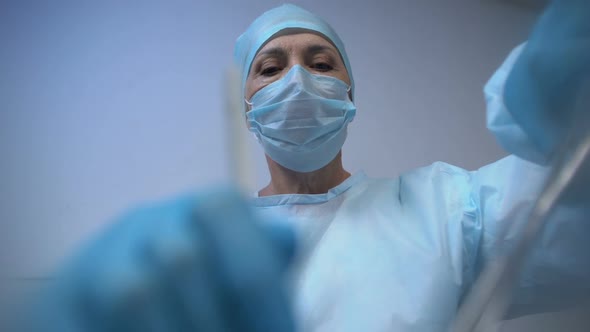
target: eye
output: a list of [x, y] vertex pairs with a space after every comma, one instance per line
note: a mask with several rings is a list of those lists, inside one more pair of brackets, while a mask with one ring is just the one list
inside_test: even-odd
[[260, 75], [265, 76], [273, 76], [278, 73], [279, 73], [281, 69], [279, 67], [275, 66], [270, 66], [265, 68], [264, 68], [260, 71]]
[[324, 62], [320, 62], [313, 64], [311, 67], [316, 70], [321, 72], [325, 72], [330, 71], [333, 69], [333, 66], [328, 63]]

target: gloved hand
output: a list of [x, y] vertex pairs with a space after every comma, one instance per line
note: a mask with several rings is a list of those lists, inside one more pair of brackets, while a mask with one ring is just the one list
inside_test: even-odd
[[[549, 160], [562, 145], [573, 125], [577, 121], [574, 109], [583, 93], [590, 94], [590, 20], [590, 0], [556, 0], [551, 3], [537, 23], [526, 46], [511, 72], [505, 85], [504, 99], [507, 109], [536, 146]], [[590, 114], [590, 106], [585, 99], [585, 112]]]
[[77, 256], [57, 277], [56, 284], [46, 292], [30, 317], [35, 319], [36, 331], [142, 331], [294, 331], [291, 314], [283, 289], [283, 274], [294, 248], [294, 235], [288, 229], [263, 227], [258, 223], [244, 200], [231, 190], [184, 197], [161, 205], [144, 208], [128, 215], [108, 229]]

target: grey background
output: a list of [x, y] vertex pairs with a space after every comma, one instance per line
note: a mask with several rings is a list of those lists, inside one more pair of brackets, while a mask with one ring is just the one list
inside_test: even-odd
[[[283, 2], [274, 0], [162, 1], [0, 1], [0, 247], [0, 290], [2, 298], [31, 289], [52, 274], [52, 270], [80, 244], [127, 209], [147, 200], [156, 200], [190, 190], [232, 182], [232, 160], [228, 146], [228, 117], [224, 110], [225, 101], [224, 74], [232, 60], [233, 42], [257, 15]], [[440, 160], [472, 170], [505, 156], [485, 127], [485, 106], [481, 88], [513, 47], [525, 40], [541, 7], [537, 1], [465, 0], [432, 1], [424, 0], [302, 0], [293, 2], [321, 15], [339, 32], [347, 47], [356, 83], [357, 117], [349, 128], [349, 137], [343, 151], [345, 166], [352, 172], [363, 170], [373, 177], [394, 177], [404, 171]], [[259, 187], [269, 181], [262, 151], [250, 138], [254, 183]]]

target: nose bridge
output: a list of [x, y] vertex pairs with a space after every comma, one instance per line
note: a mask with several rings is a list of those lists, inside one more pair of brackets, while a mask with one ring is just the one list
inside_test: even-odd
[[289, 73], [291, 73], [292, 69], [297, 66], [300, 66], [299, 70], [305, 68], [305, 62], [304, 55], [300, 53], [302, 52], [291, 51], [288, 58], [287, 65], [282, 76], [283, 77], [284, 77]]
[[289, 55], [288, 63], [289, 71], [293, 66], [297, 65], [304, 66], [304, 56], [298, 52], [290, 52]]

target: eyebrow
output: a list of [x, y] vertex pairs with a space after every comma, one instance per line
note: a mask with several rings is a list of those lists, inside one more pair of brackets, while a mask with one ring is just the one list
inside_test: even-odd
[[274, 47], [260, 52], [256, 55], [256, 58], [258, 58], [262, 56], [276, 56], [278, 57], [287, 55], [284, 49], [280, 47]]
[[323, 52], [328, 51], [332, 53], [336, 53], [335, 52], [332, 47], [331, 47], [324, 45], [318, 44], [315, 44], [308, 46], [306, 50], [306, 54], [310, 54], [315, 55], [315, 54]]
[[[315, 54], [328, 51], [329, 52], [338, 54], [332, 49], [334, 48], [324, 45], [318, 44], [314, 44], [308, 46], [305, 51], [306, 55], [315, 55]], [[257, 58], [264, 56], [286, 57], [286, 52], [283, 48], [279, 47], [272, 47], [274, 48], [267, 49], [260, 52], [256, 55], [256, 59]]]

